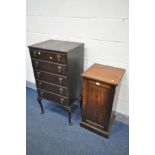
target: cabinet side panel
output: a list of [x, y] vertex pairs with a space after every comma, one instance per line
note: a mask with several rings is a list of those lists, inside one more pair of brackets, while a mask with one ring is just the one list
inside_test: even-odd
[[112, 126], [112, 122], [114, 119], [114, 113], [112, 111], [113, 103], [115, 92], [115, 90], [116, 86], [111, 86], [111, 89], [110, 90], [108, 103], [107, 112], [106, 123], [105, 121], [106, 125], [106, 130], [109, 131], [110, 131], [110, 130]]
[[86, 110], [87, 104], [87, 94], [88, 90], [87, 87], [88, 89], [87, 84], [87, 80], [85, 79], [83, 79], [82, 90], [82, 121], [85, 121], [86, 119], [86, 114], [87, 108]]
[[81, 94], [82, 82], [81, 73], [83, 72], [84, 58], [84, 45], [82, 45], [74, 49], [67, 54], [68, 71], [69, 86], [70, 102], [71, 105], [72, 103], [72, 102], [78, 98]]

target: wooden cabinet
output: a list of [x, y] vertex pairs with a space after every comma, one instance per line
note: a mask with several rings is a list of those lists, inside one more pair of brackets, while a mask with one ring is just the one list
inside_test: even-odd
[[116, 68], [108, 66], [97, 64], [95, 64], [82, 74], [83, 79], [82, 96], [82, 119], [80, 125], [102, 136], [107, 137], [109, 136], [109, 132], [113, 121], [115, 117], [114, 112], [112, 112], [113, 102], [114, 97], [115, 93], [115, 89], [121, 79], [123, 75], [125, 70], [124, 69]]
[[68, 111], [69, 121], [70, 126], [71, 124], [71, 108], [72, 104], [81, 94], [82, 81], [80, 76], [83, 71], [83, 64], [84, 48], [84, 44], [82, 43], [64, 41], [52, 40], [46, 40], [48, 41], [40, 42], [40, 43], [29, 46], [29, 49], [34, 73], [36, 84], [38, 94], [38, 98], [37, 99], [39, 104], [41, 108], [42, 113], [44, 112], [43, 107], [41, 100], [44, 98], [53, 101], [57, 104], [64, 108], [64, 109]]

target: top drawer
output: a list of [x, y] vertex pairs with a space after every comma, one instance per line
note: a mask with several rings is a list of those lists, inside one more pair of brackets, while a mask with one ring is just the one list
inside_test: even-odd
[[66, 64], [67, 61], [65, 60], [67, 59], [65, 54], [53, 52], [51, 52], [44, 50], [34, 49], [30, 49], [30, 53], [31, 57], [36, 59], [45, 60], [47, 61], [59, 63]]

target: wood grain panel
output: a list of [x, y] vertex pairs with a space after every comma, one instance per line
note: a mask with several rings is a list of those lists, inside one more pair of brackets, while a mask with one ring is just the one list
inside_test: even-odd
[[50, 83], [44, 81], [36, 80], [36, 82], [37, 88], [38, 88], [49, 91], [54, 93], [59, 94], [63, 96], [69, 96], [68, 88], [66, 87], [64, 87]]
[[69, 101], [67, 97], [62, 96], [55, 94], [54, 93], [39, 89], [38, 90], [38, 95], [46, 99], [51, 100], [55, 102], [60, 103], [60, 104], [68, 106], [69, 105]]
[[45, 60], [46, 61], [60, 63], [66, 64], [67, 59], [66, 61], [66, 56], [67, 55], [58, 53], [55, 51], [51, 51], [36, 49], [32, 49], [31, 47], [30, 52], [30, 54], [33, 59]]
[[118, 85], [120, 81], [124, 74], [125, 70], [125, 69], [118, 68], [110, 66], [98, 64], [96, 63], [94, 64], [87, 70], [83, 73], [82, 74], [83, 77], [88, 78], [95, 80], [97, 80], [113, 85]]
[[34, 70], [34, 74], [36, 79], [49, 82], [50, 83], [51, 83], [63, 86], [68, 86], [68, 81], [67, 77], [62, 76], [46, 72], [38, 70]]
[[36, 59], [32, 59], [32, 64], [35, 69], [41, 70], [54, 73], [57, 74], [63, 75], [67, 75], [67, 67], [65, 65], [50, 63], [51, 62], [40, 61]]
[[106, 88], [101, 85], [102, 86], [97, 86], [93, 83], [92, 82], [88, 82], [88, 89], [89, 93], [87, 97], [87, 102], [88, 102], [87, 106], [87, 110], [86, 115], [87, 115], [87, 119], [91, 121], [101, 125], [103, 126], [104, 122], [106, 118], [106, 112], [108, 100], [109, 93], [109, 89]]

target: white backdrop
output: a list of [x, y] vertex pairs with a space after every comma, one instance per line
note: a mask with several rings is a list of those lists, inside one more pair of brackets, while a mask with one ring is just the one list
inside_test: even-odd
[[[27, 39], [27, 45], [33, 44], [47, 39], [53, 39], [84, 42], [85, 44], [84, 67], [85, 71], [89, 67], [94, 63], [98, 63], [120, 67], [126, 69], [126, 72], [122, 80], [119, 94], [116, 94], [118, 97], [117, 111], [122, 113], [128, 115], [129, 98], [128, 91], [129, 87], [128, 76], [129, 67], [128, 60], [128, 24], [129, 20], [128, 13], [128, 0], [67, 0], [27, 0], [27, 33], [26, 31]], [[27, 50], [27, 57], [26, 80], [34, 83], [34, 78], [28, 49]]]

